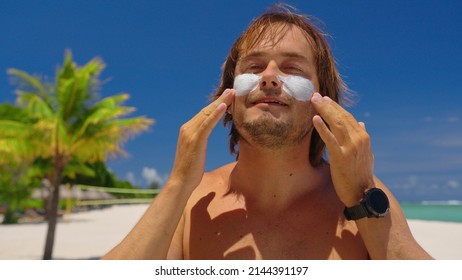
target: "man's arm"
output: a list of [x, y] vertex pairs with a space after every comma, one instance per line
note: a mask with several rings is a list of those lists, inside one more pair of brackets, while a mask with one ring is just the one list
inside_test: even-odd
[[385, 187], [381, 181], [375, 178], [375, 186], [386, 192], [390, 202], [390, 212], [383, 218], [363, 218], [355, 221], [372, 259], [433, 259], [415, 240], [411, 232], [404, 214], [398, 202], [389, 190]]
[[169, 179], [164, 187], [147, 210], [140, 220], [123, 241], [106, 254], [102, 259], [166, 259], [172, 239], [190, 195], [201, 182], [204, 172], [207, 142], [211, 132], [234, 99], [234, 90], [226, 90], [218, 99], [200, 111], [197, 115], [181, 127], [177, 147], [175, 162]]
[[310, 101], [319, 114], [313, 117], [313, 124], [328, 148], [332, 180], [338, 197], [348, 208], [359, 204], [365, 192], [370, 188], [377, 187], [386, 192], [390, 201], [390, 212], [383, 218], [363, 218], [355, 221], [364, 242], [372, 259], [431, 259], [430, 255], [422, 249], [413, 237], [403, 213], [397, 201], [388, 189], [379, 180], [374, 177], [373, 169], [374, 159], [371, 149], [369, 136], [366, 131], [364, 124], [356, 121], [353, 116], [328, 97], [321, 97], [319, 93], [315, 93]]

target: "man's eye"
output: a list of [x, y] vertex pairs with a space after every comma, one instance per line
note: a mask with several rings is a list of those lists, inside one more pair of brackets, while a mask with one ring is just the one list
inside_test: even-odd
[[286, 66], [288, 67], [284, 67], [284, 72], [293, 73], [299, 73], [303, 71], [299, 68], [295, 66]]
[[263, 71], [263, 67], [259, 65], [251, 65], [247, 67], [247, 72], [251, 72], [254, 73]]

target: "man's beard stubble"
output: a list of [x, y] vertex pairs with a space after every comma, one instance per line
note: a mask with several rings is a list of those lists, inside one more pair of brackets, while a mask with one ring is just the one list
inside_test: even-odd
[[285, 121], [277, 120], [272, 117], [267, 115], [264, 115], [255, 120], [242, 123], [242, 125], [236, 127], [240, 135], [240, 139], [260, 146], [266, 148], [276, 149], [295, 145], [300, 143], [304, 137], [306, 137], [312, 128], [308, 122], [301, 124], [297, 127], [290, 121]]

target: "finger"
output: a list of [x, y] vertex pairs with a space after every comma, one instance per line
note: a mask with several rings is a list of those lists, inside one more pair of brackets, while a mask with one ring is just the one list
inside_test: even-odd
[[359, 126], [360, 125], [362, 129], [366, 130], [366, 126], [364, 122], [359, 122]]
[[227, 106], [226, 103], [220, 103], [210, 115], [210, 116], [203, 121], [200, 128], [208, 136], [224, 114], [226, 110]]
[[323, 120], [319, 115], [315, 115], [312, 120], [313, 124], [319, 135], [326, 145], [329, 150], [331, 150], [335, 149], [339, 147], [336, 137], [334, 135], [327, 126], [325, 122]]
[[207, 109], [213, 111], [219, 104], [224, 103], [228, 106], [226, 107], [230, 106], [234, 99], [235, 91], [234, 89], [226, 89], [216, 100], [204, 108], [205, 109]]
[[221, 96], [211, 103], [202, 109], [196, 116], [200, 118], [207, 117], [209, 117], [212, 113], [217, 107], [219, 105], [222, 103], [225, 103], [227, 107], [233, 102], [234, 98], [235, 90], [230, 89], [226, 89]]
[[[218, 99], [208, 106], [202, 110], [203, 115], [204, 113], [205, 118], [203, 118], [200, 127], [204, 132], [208, 136], [212, 130], [214, 128], [226, 111], [228, 107], [234, 99], [235, 90], [226, 90]], [[217, 105], [217, 100], [219, 102]]]
[[327, 96], [322, 97], [319, 93], [314, 93], [312, 99], [312, 103], [314, 107], [326, 123], [330, 126], [343, 126], [345, 120], [350, 120], [352, 116], [337, 103]]
[[357, 132], [363, 132], [365, 129], [365, 125], [363, 122], [364, 128], [361, 124], [361, 122], [358, 122], [352, 114], [347, 111], [336, 102], [327, 96], [323, 98], [328, 101], [328, 102], [334, 109], [340, 117], [344, 120], [342, 123], [348, 126], [348, 129], [352, 129]]
[[211, 103], [205, 107], [198, 113], [188, 122], [188, 126], [196, 127], [197, 128], [201, 127], [205, 119], [209, 118], [216, 109], [219, 104], [224, 103], [228, 106], [233, 102], [235, 93], [235, 90], [230, 89], [226, 89], [223, 93], [219, 98]]
[[360, 126], [354, 117], [337, 103], [327, 96], [321, 97], [320, 93], [314, 93], [312, 99], [312, 103], [314, 107], [322, 118], [328, 125], [330, 129], [334, 135], [337, 139], [339, 143], [349, 142], [351, 141], [352, 133], [359, 133], [365, 131]]
[[346, 118], [343, 116], [341, 111], [335, 106], [336, 102], [331, 101], [331, 99], [324, 98], [318, 93], [314, 93], [311, 102], [314, 108], [318, 113], [322, 119], [328, 126], [328, 127], [337, 139], [339, 143], [343, 143], [348, 137], [348, 132], [347, 125], [344, 123], [347, 122]]

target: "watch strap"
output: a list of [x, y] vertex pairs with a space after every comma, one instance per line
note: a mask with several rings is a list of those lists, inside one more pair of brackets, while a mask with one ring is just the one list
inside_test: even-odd
[[345, 216], [347, 220], [356, 220], [360, 219], [364, 217], [368, 217], [368, 213], [366, 208], [361, 202], [360, 204], [352, 207], [345, 207], [344, 212], [344, 216]]
[[389, 201], [387, 196], [383, 190], [374, 187], [370, 189], [364, 194], [364, 198], [358, 205], [351, 207], [345, 207], [344, 211], [344, 215], [347, 220], [357, 220], [366, 217], [373, 217], [380, 218], [385, 216], [389, 211], [390, 206]]

